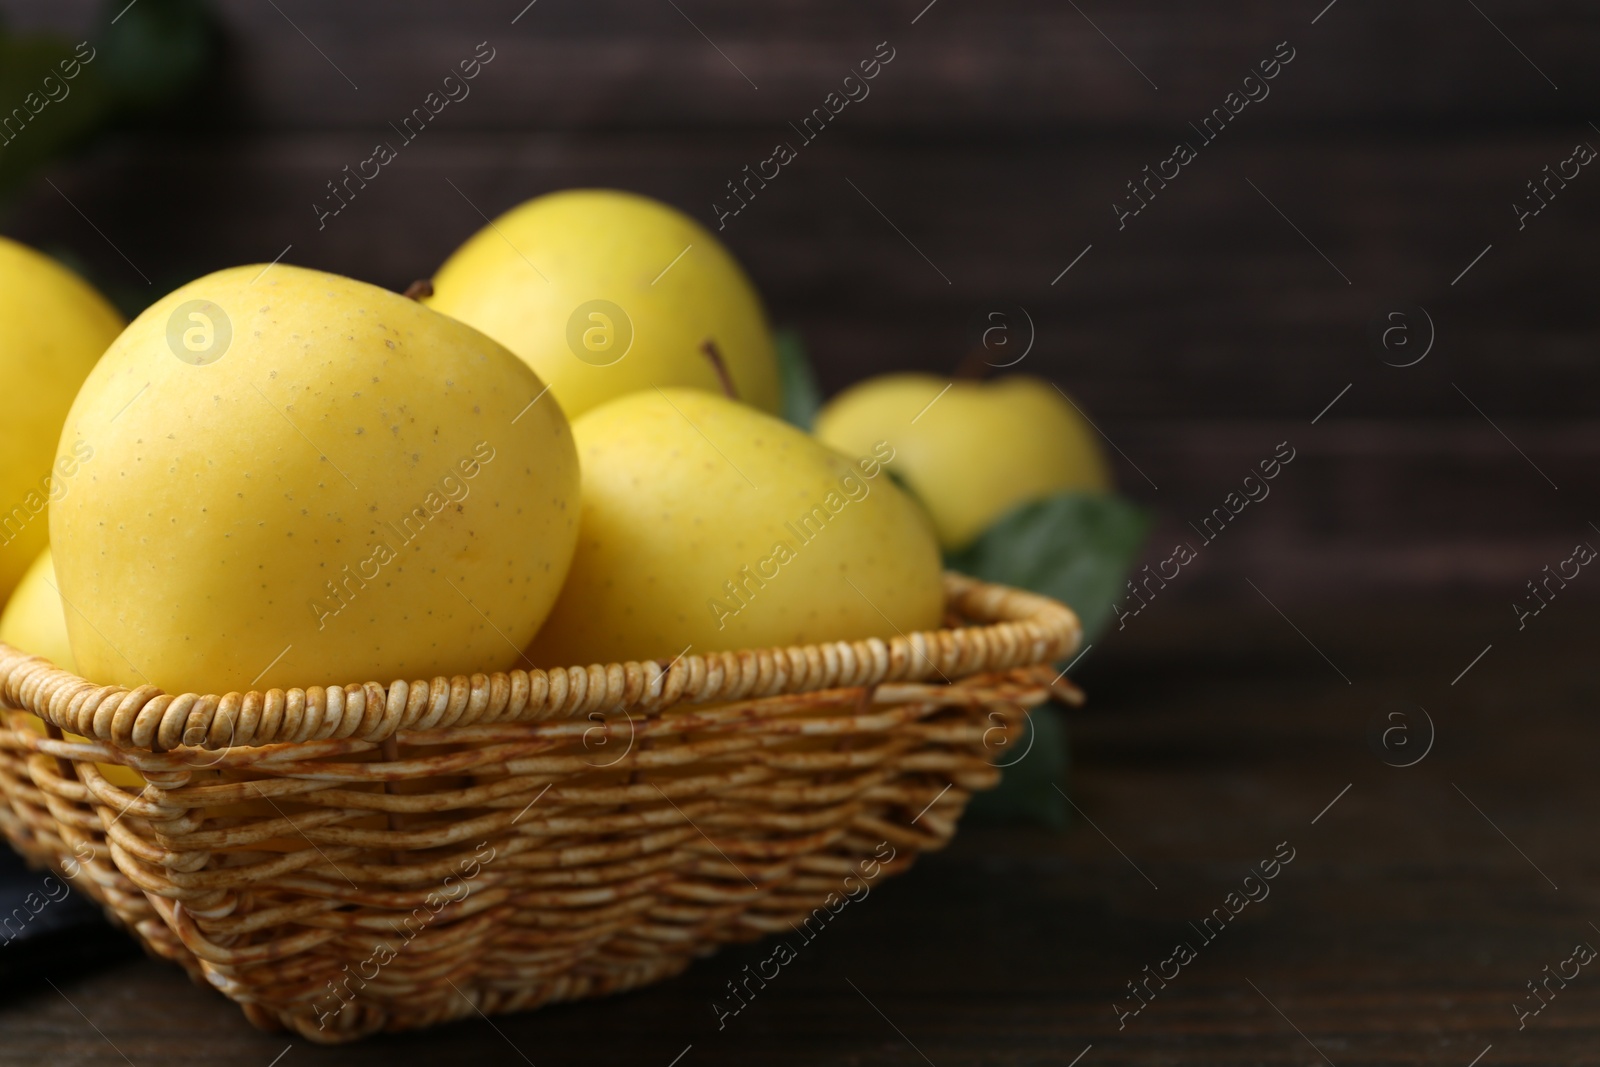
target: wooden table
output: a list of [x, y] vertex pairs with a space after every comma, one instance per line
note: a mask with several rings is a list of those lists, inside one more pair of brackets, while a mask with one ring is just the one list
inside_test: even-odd
[[[1340, 1064], [1543, 1064], [1586, 1062], [1600, 1044], [1600, 974], [1586, 967], [1519, 1031], [1514, 1005], [1532, 1006], [1526, 983], [1560, 967], [1580, 941], [1600, 946], [1600, 867], [1585, 839], [1598, 797], [1591, 768], [1600, 740], [1592, 651], [1600, 626], [1582, 602], [1556, 603], [1521, 632], [1500, 604], [1370, 604], [1328, 615], [1287, 601], [1210, 605], [1173, 598], [1096, 643], [1077, 670], [1092, 704], [1073, 716], [1072, 799], [1082, 812], [1063, 836], [1028, 829], [968, 828], [951, 847], [847, 910], [720, 1031], [711, 1007], [727, 982], [770, 951], [759, 944], [719, 953], [676, 980], [632, 994], [329, 1049], [253, 1030], [229, 1003], [164, 964], [140, 959], [87, 975], [47, 974], [0, 1009], [0, 1064], [229, 1064], [235, 1067], [383, 1064], [863, 1065]], [[1137, 1015], [1117, 1016], [1138, 1006], [1126, 985], [1167, 964], [1178, 941], [1195, 954]], [[1190, 925], [1264, 887], [1209, 943]], [[1294, 850], [1270, 882], [1245, 881], [1253, 865]], [[1427, 738], [1421, 707], [1436, 725], [1436, 744], [1412, 767]]]

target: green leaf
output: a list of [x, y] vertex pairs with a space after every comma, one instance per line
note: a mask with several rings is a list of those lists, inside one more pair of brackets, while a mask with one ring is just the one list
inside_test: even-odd
[[[1020, 506], [1001, 518], [971, 546], [946, 558], [947, 566], [978, 578], [1040, 592], [1067, 603], [1080, 616], [1088, 643], [1110, 619], [1126, 575], [1137, 557], [1151, 524], [1147, 512], [1113, 495], [1070, 492]], [[1056, 785], [1065, 786], [1067, 770], [1067, 724], [1062, 710], [1048, 703], [1031, 713], [1032, 742], [1025, 757], [997, 757], [993, 762], [1005, 769], [998, 788], [975, 797], [969, 809], [976, 820], [1005, 823], [1034, 823], [1061, 830], [1068, 822], [1067, 804]]]
[[821, 406], [821, 396], [816, 377], [799, 334], [795, 330], [783, 329], [775, 334], [782, 393], [782, 414], [785, 420], [807, 431], [811, 431], [816, 414]]
[[947, 557], [947, 566], [978, 578], [1031, 590], [1062, 600], [1080, 616], [1087, 642], [1092, 640], [1112, 617], [1114, 605], [1151, 525], [1147, 512], [1116, 495], [1069, 492], [1018, 507], [1001, 518], [972, 545]]
[[1022, 737], [1017, 742], [1020, 752], [993, 755], [991, 762], [1002, 769], [1003, 779], [996, 789], [976, 794], [968, 805], [967, 815], [975, 823], [1005, 824], [1032, 823], [1059, 830], [1065, 828], [1069, 818], [1066, 800], [1056, 789], [1058, 783], [1065, 789], [1068, 766], [1067, 727], [1060, 708], [1046, 703], [1032, 711]]

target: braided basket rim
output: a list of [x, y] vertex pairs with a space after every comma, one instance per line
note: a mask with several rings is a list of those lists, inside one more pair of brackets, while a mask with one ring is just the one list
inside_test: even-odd
[[222, 750], [334, 739], [380, 743], [406, 731], [577, 718], [599, 711], [656, 712], [674, 705], [746, 700], [900, 682], [953, 681], [979, 674], [1053, 662], [1074, 652], [1082, 639], [1081, 623], [1070, 607], [1050, 597], [949, 572], [943, 575], [947, 611], [970, 621], [968, 625], [867, 639], [680, 656], [669, 664], [654, 660], [490, 672], [420, 680], [321, 686], [223, 694], [170, 694], [155, 686], [101, 686], [0, 641], [0, 707], [32, 712], [50, 725], [122, 750], [159, 753], [186, 746]]

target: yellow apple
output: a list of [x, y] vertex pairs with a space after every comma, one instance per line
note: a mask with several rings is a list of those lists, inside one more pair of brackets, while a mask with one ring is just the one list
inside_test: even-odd
[[720, 392], [718, 373], [701, 352], [707, 340], [720, 352], [739, 399], [774, 413], [781, 401], [774, 341], [758, 295], [738, 263], [712, 233], [681, 212], [643, 196], [611, 190], [571, 190], [547, 195], [517, 206], [471, 238], [439, 268], [427, 304], [490, 335], [529, 363], [572, 419], [609, 399], [654, 386], [693, 386]]
[[814, 430], [821, 440], [849, 454], [887, 439], [897, 452], [895, 473], [927, 508], [946, 550], [965, 547], [1013, 507], [1070, 489], [1106, 493], [1113, 483], [1092, 425], [1054, 385], [1036, 378], [1012, 375], [992, 382], [954, 381], [923, 374], [896, 374], [870, 379], [844, 391], [819, 411]]
[[56, 587], [50, 549], [40, 553], [24, 575], [0, 616], [0, 640], [20, 650], [46, 658], [56, 666], [68, 671], [76, 670], [69, 642], [63, 609]]
[[[0, 640], [22, 651], [45, 657], [56, 666], [68, 671], [76, 670], [70, 647], [63, 607], [56, 589], [51, 553], [48, 547], [38, 556], [25, 574], [0, 617]], [[115, 764], [96, 764], [100, 771], [115, 785], [136, 790], [144, 787], [145, 779], [132, 768]], [[46, 732], [45, 723], [35, 715], [19, 711], [11, 713], [12, 719], [41, 734]], [[79, 735], [64, 732], [64, 737], [73, 741], [86, 741]]]
[[485, 336], [410, 299], [335, 275], [280, 265], [232, 268], [200, 279], [158, 301], [127, 328], [95, 368], [69, 414], [60, 447], [87, 440], [96, 452], [67, 495], [50, 508], [51, 541], [74, 654], [82, 674], [98, 682], [204, 692], [424, 678], [510, 667], [555, 602], [577, 535], [578, 467], [570, 429], [557, 404], [535, 401], [545, 387], [525, 364]]
[[937, 627], [942, 615], [941, 562], [927, 519], [882, 470], [894, 453], [883, 445], [854, 457], [838, 454], [789, 424], [724, 397], [684, 388], [641, 392], [612, 401], [573, 422], [583, 469], [582, 519], [578, 551], [557, 605], [529, 652], [541, 667], [673, 658], [691, 648], [697, 653], [904, 634]]
[[46, 510], [50, 501], [69, 491], [82, 456], [71, 456], [63, 467], [53, 467], [62, 423], [83, 380], [124, 324], [119, 314], [87, 283], [52, 259], [19, 244], [0, 237], [0, 392], [7, 398], [5, 414], [0, 419], [0, 600], [8, 595], [48, 542]]

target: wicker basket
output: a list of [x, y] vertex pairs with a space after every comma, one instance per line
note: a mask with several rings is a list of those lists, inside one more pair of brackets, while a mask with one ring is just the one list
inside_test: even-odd
[[[1023, 733], [1026, 714], [1052, 692], [1077, 697], [1049, 666], [1078, 644], [1078, 619], [1057, 601], [951, 574], [945, 578], [950, 629], [895, 638], [580, 668], [202, 697], [97, 686], [0, 643], [0, 706], [12, 709], [0, 734], [0, 823], [24, 855], [71, 878], [148, 946], [239, 1003], [252, 1022], [325, 1043], [627, 989], [675, 974], [722, 943], [749, 940], [811, 920], [862, 884], [906, 868], [919, 851], [943, 846], [972, 792], [994, 786]], [[112, 784], [101, 764], [135, 766], [150, 784], [142, 790]]]

